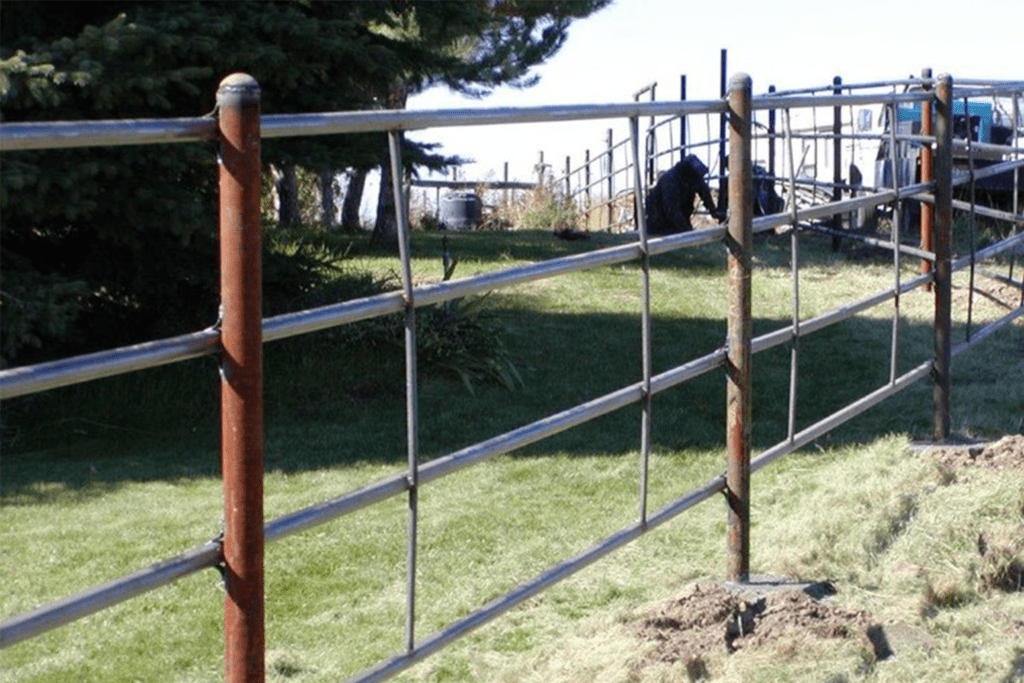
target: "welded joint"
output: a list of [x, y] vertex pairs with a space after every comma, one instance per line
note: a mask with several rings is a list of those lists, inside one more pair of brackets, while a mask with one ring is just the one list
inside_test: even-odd
[[213, 566], [218, 572], [221, 579], [221, 587], [225, 594], [228, 592], [227, 579], [227, 567], [224, 555], [224, 539], [225, 533], [223, 519], [222, 522], [222, 531], [208, 542], [210, 544], [217, 544], [219, 561]]
[[727, 482], [728, 476], [727, 471], [723, 471], [719, 476], [725, 481], [719, 491], [719, 492], [723, 497], [726, 503], [730, 508], [734, 507], [738, 497], [729, 487]]
[[[230, 377], [228, 364], [225, 360], [223, 345], [223, 341], [220, 337], [224, 313], [224, 305], [222, 301], [218, 307], [218, 314], [217, 319], [214, 324], [209, 327], [208, 330], [217, 332], [219, 336], [218, 339], [219, 350], [218, 361], [218, 373], [222, 384], [228, 382]], [[221, 537], [223, 537], [223, 521], [222, 526]]]

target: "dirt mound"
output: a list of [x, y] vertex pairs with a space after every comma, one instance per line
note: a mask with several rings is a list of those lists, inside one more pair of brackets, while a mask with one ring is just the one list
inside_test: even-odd
[[716, 583], [697, 584], [690, 594], [662, 606], [639, 624], [638, 634], [643, 640], [657, 643], [648, 660], [671, 663], [681, 661], [699, 668], [708, 656], [724, 652], [731, 653], [747, 648], [761, 648], [792, 634], [818, 638], [859, 638], [881, 661], [892, 654], [881, 627], [866, 613], [850, 611], [830, 603], [816, 600], [802, 590], [787, 590], [769, 593], [763, 597], [749, 600], [734, 594]]
[[999, 470], [1024, 469], [1024, 435], [1009, 435], [993, 443], [964, 446], [937, 446], [926, 448], [922, 452], [937, 460], [940, 467], [951, 470], [974, 466]]

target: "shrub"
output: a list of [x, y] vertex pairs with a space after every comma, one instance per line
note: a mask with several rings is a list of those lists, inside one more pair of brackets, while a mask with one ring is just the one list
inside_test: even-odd
[[571, 199], [560, 197], [551, 185], [539, 185], [533, 190], [523, 195], [509, 206], [505, 206], [500, 213], [506, 216], [510, 222], [520, 229], [557, 231], [578, 228], [581, 222], [580, 212]]
[[489, 380], [496, 382], [512, 391], [524, 384], [512, 360], [504, 343], [505, 328], [496, 312], [483, 306], [488, 295], [483, 296], [458, 299], [420, 311], [417, 321], [417, 359], [426, 366], [437, 368], [456, 375], [471, 394], [475, 393], [474, 382]]
[[0, 327], [0, 368], [25, 349], [39, 349], [44, 345], [66, 337], [69, 333], [82, 308], [82, 300], [88, 292], [84, 282], [67, 280], [55, 274], [41, 274], [32, 270], [10, 270], [3, 268], [0, 272], [0, 314], [4, 323]]

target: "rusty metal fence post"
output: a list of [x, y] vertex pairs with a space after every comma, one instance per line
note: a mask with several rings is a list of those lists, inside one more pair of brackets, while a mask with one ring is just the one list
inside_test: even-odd
[[726, 432], [728, 528], [727, 579], [733, 581], [746, 581], [749, 577], [749, 508], [751, 397], [751, 269], [753, 203], [751, 153], [752, 80], [747, 74], [739, 74], [732, 77], [728, 88], [729, 150], [728, 164], [729, 212], [726, 245], [728, 253], [728, 271]]
[[226, 588], [224, 604], [225, 652], [225, 682], [230, 683], [260, 683], [265, 680], [263, 490], [262, 344], [260, 181], [260, 87], [251, 76], [233, 73], [222, 81], [217, 93], [220, 137], [219, 168], [220, 215], [221, 359], [221, 458], [224, 504], [224, 530], [222, 557]]
[[934, 334], [933, 402], [934, 410], [933, 437], [938, 441], [948, 439], [950, 432], [950, 371], [951, 349], [951, 268], [952, 212], [952, 176], [953, 160], [952, 137], [953, 127], [952, 104], [952, 78], [947, 73], [937, 78], [935, 107], [936, 111], [935, 132], [936, 139], [933, 167], [935, 182], [935, 245], [934, 300], [935, 309]]

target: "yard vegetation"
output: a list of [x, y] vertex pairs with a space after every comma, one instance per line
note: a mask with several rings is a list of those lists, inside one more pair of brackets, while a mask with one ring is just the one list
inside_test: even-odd
[[[402, 674], [401, 681], [910, 681], [1024, 681], [1024, 597], [1018, 579], [1024, 558], [1024, 470], [1020, 460], [998, 467], [913, 445], [931, 435], [932, 387], [926, 380], [753, 476], [752, 572], [828, 584], [834, 594], [817, 604], [866, 618], [884, 630], [889, 655], [856, 632], [823, 635], [806, 623], [773, 639], [734, 648], [690, 649], [668, 657], [650, 630], [660, 609], [723, 579], [725, 563], [725, 507], [718, 497], [696, 507]], [[199, 545], [221, 532], [216, 360], [207, 358], [6, 401], [2, 406], [2, 619], [97, 585]], [[421, 314], [422, 333], [436, 355], [420, 364], [421, 457], [429, 460], [636, 382], [640, 377], [639, 266], [631, 263], [535, 282]], [[422, 487], [420, 494], [417, 636], [423, 638], [638, 518], [640, 410], [634, 406]], [[268, 520], [397, 473], [406, 468], [403, 359], [397, 320], [386, 319], [275, 342], [265, 348], [265, 513]], [[342, 680], [403, 649], [406, 501], [400, 497], [270, 545], [266, 549], [267, 676], [269, 681], [307, 683]], [[212, 569], [2, 651], [1, 682], [217, 681], [222, 677], [221, 577]], [[651, 262], [653, 364], [656, 374], [723, 346], [726, 258], [720, 244], [655, 257]], [[649, 509], [657, 509], [724, 470], [724, 375], [713, 372], [653, 398]], [[894, 306], [890, 303], [799, 341], [798, 430], [888, 382]], [[1024, 328], [1019, 320], [953, 360], [952, 427], [959, 440], [989, 442], [1021, 433], [1024, 419]], [[413, 232], [413, 270], [418, 284], [443, 279], [442, 251], [457, 259], [454, 278], [624, 242], [625, 236], [591, 233], [589, 239], [559, 240], [547, 229], [453, 233]], [[847, 245], [833, 253], [829, 238], [801, 235], [800, 313], [809, 318], [892, 285], [892, 255]], [[396, 259], [358, 236], [347, 236], [330, 290], [309, 291], [292, 308], [398, 286]], [[784, 326], [791, 317], [788, 234], [755, 239], [754, 335]], [[782, 346], [754, 356], [754, 454], [786, 438], [790, 348]], [[932, 295], [919, 289], [900, 298], [898, 374], [932, 357]], [[971, 314], [973, 329], [1020, 304], [1020, 292], [979, 277]], [[967, 274], [954, 280], [954, 342], [966, 337]], [[904, 260], [903, 278], [916, 274], [917, 261]], [[486, 348], [460, 342], [487, 339]]]

